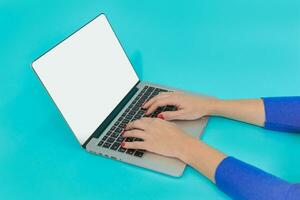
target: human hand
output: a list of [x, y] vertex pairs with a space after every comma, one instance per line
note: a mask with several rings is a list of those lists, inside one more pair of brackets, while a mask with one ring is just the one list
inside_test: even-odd
[[142, 139], [144, 141], [123, 142], [122, 147], [130, 149], [142, 149], [151, 152], [170, 157], [174, 157], [179, 159], [184, 160], [184, 156], [187, 155], [187, 151], [189, 151], [189, 143], [196, 139], [188, 135], [182, 130], [174, 123], [170, 122], [157, 118], [142, 118], [142, 119], [131, 122], [127, 125], [123, 134], [124, 137], [134, 137]]
[[187, 134], [173, 123], [157, 118], [142, 118], [142, 119], [131, 122], [128, 124], [123, 133], [123, 137], [134, 137], [142, 139], [144, 141], [123, 142], [122, 147], [130, 149], [141, 149], [146, 150], [150, 152], [156, 153], [164, 156], [176, 158], [191, 166], [197, 170], [202, 173], [212, 181], [215, 182], [215, 172], [221, 161], [225, 159], [226, 155], [200, 141], [197, 139]]
[[144, 104], [142, 108], [146, 110], [146, 115], [150, 114], [155, 111], [159, 107], [168, 105], [172, 105], [177, 107], [177, 111], [166, 111], [159, 114], [158, 117], [167, 120], [176, 120], [174, 119], [183, 120], [192, 120], [200, 118], [211, 113], [215, 104], [217, 103], [218, 99], [193, 95], [186, 94], [181, 92], [165, 92], [157, 95]]

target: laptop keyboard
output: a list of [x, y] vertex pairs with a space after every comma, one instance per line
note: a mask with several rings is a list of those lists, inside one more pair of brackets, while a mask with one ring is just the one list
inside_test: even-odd
[[131, 155], [138, 157], [143, 157], [145, 150], [127, 149], [121, 147], [121, 144], [124, 140], [128, 142], [137, 141], [142, 141], [141, 139], [137, 138], [128, 137], [128, 139], [120, 135], [124, 129], [129, 122], [139, 119], [143, 117], [156, 117], [160, 113], [164, 111], [172, 111], [177, 110], [175, 106], [169, 106], [160, 107], [148, 116], [145, 115], [145, 111], [141, 108], [144, 103], [161, 92], [169, 92], [163, 89], [145, 86], [136, 97], [129, 106], [118, 119], [98, 144], [99, 147], [108, 148], [112, 150]]

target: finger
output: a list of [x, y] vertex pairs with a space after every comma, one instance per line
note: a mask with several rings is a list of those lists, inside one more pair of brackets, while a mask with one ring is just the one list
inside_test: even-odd
[[163, 112], [159, 114], [160, 118], [167, 120], [173, 120], [180, 119], [184, 119], [184, 117], [185, 111], [181, 110], [176, 110], [178, 111], [169, 111]]
[[166, 92], [162, 93], [161, 93], [147, 101], [142, 107], [144, 109], [146, 109], [156, 101], [160, 99], [168, 97], [170, 94]]
[[138, 142], [136, 141], [132, 142], [122, 142], [121, 146], [124, 148], [129, 149], [139, 149], [146, 150], [145, 146], [145, 142], [141, 141]]
[[148, 119], [144, 118], [141, 119], [137, 120], [136, 120], [129, 123], [127, 125], [125, 128], [125, 130], [137, 129], [141, 130], [145, 130], [147, 128], [148, 124], [147, 125]]
[[129, 130], [131, 131], [127, 131], [123, 132], [122, 136], [125, 137], [132, 137], [139, 138], [145, 140], [146, 136], [146, 133], [144, 131], [138, 130]]
[[159, 107], [170, 105], [174, 105], [174, 101], [171, 97], [167, 97], [169, 98], [165, 98], [160, 100], [155, 101], [147, 110], [145, 114], [148, 115], [153, 112]]

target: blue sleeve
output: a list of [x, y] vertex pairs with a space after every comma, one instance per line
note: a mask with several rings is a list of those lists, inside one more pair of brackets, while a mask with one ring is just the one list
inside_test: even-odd
[[264, 103], [265, 111], [265, 128], [268, 129], [280, 131], [295, 132], [300, 132], [300, 96], [296, 97], [274, 97], [262, 98]]
[[300, 184], [292, 184], [285, 181], [279, 178], [265, 172], [259, 169], [232, 157], [227, 157], [221, 162], [217, 168], [215, 175], [216, 184], [218, 188], [229, 196], [233, 199], [239, 199], [272, 200], [300, 200]]

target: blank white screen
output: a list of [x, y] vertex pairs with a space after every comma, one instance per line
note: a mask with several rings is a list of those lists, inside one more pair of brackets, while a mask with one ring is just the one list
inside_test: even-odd
[[74, 133], [82, 145], [112, 111], [138, 81], [138, 78], [108, 22], [105, 16], [102, 14], [51, 50], [34, 62], [32, 66], [36, 72], [59, 109]]

